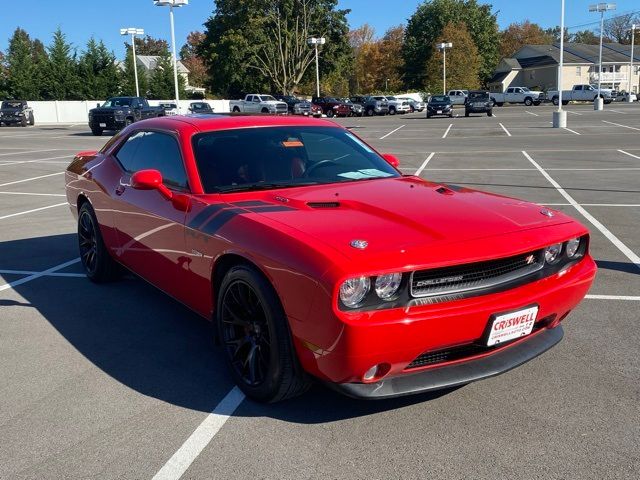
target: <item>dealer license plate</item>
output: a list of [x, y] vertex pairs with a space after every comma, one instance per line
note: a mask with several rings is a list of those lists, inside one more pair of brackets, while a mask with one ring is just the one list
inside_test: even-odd
[[538, 306], [533, 306], [528, 308], [508, 313], [495, 316], [493, 320], [487, 341], [487, 346], [493, 346], [517, 338], [530, 334], [533, 328], [538, 312]]
[[102, 127], [106, 127], [106, 123], [100, 123], [99, 126]]
[[438, 114], [442, 114], [442, 110], [438, 110], [437, 113]]

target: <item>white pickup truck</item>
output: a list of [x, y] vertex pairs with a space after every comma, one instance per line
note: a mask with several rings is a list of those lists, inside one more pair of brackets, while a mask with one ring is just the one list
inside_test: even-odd
[[[563, 90], [562, 95], [562, 104], [565, 105], [572, 101], [583, 101], [594, 102], [598, 95], [597, 86], [586, 84], [582, 84], [580, 85], [574, 85], [572, 90]], [[601, 88], [601, 95], [605, 104], [611, 103], [614, 99], [612, 93], [612, 89]], [[555, 90], [547, 91], [547, 98], [551, 100], [555, 106], [559, 104], [559, 92]]]
[[543, 92], [530, 90], [526, 87], [510, 87], [503, 93], [490, 93], [490, 97], [495, 105], [502, 106], [506, 103], [519, 103], [527, 106], [538, 105], [542, 102], [544, 96]]
[[287, 103], [276, 100], [272, 95], [258, 94], [249, 94], [245, 96], [244, 100], [230, 100], [230, 112], [257, 113], [284, 114], [288, 114], [288, 107]]

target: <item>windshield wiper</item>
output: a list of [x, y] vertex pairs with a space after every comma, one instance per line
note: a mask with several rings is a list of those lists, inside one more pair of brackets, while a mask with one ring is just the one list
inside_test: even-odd
[[316, 185], [320, 182], [312, 181], [305, 181], [307, 182], [289, 183], [271, 183], [263, 182], [225, 186], [216, 188], [216, 193], [226, 193], [246, 191], [254, 191], [275, 189], [284, 188], [291, 188], [301, 186]]

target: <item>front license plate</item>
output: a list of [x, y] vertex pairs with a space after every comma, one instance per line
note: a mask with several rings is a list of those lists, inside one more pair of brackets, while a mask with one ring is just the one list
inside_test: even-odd
[[487, 342], [487, 346], [493, 346], [517, 338], [530, 334], [533, 328], [538, 312], [538, 306], [533, 306], [528, 308], [508, 313], [495, 316], [492, 322]]
[[438, 110], [437, 113], [438, 114], [442, 114], [442, 110]]
[[100, 123], [99, 126], [102, 127], [106, 127], [106, 123]]

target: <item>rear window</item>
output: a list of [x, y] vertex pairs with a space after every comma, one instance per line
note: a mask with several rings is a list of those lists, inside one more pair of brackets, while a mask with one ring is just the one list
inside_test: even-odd
[[401, 176], [381, 156], [350, 132], [339, 128], [302, 126], [251, 128], [201, 133], [194, 136], [193, 141], [194, 153], [205, 193], [271, 188], [365, 180]]
[[448, 96], [444, 96], [440, 95], [442, 96], [432, 96], [431, 98], [431, 102], [438, 103], [443, 103], [450, 102], [450, 97]]

